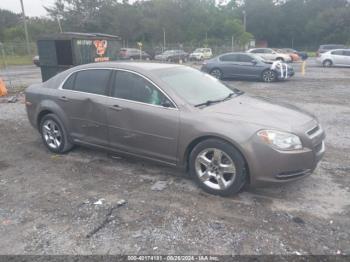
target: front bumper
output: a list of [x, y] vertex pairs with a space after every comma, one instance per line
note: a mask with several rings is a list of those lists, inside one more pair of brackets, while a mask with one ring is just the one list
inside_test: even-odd
[[[292, 151], [280, 151], [262, 143], [258, 137], [254, 137], [251, 142], [249, 148], [248, 165], [249, 169], [251, 185], [255, 185], [269, 183], [280, 183], [297, 180], [311, 174], [316, 168], [319, 162], [322, 158], [325, 152], [325, 133], [319, 125], [315, 125], [315, 121], [311, 121], [305, 130], [310, 130], [308, 131], [299, 133], [294, 131], [302, 140], [304, 148], [300, 150]], [[312, 134], [307, 133], [312, 130], [314, 130]]]

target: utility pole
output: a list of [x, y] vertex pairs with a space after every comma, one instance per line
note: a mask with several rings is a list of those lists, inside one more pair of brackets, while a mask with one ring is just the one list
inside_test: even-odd
[[166, 41], [166, 35], [165, 28], [163, 28], [163, 53], [165, 51]]
[[234, 37], [232, 34], [231, 45], [231, 49], [233, 53], [234, 51]]
[[57, 15], [57, 18], [56, 16], [58, 24], [60, 31], [61, 34], [63, 32], [62, 27], [60, 20], [60, 19]]
[[27, 25], [27, 23], [24, 9], [23, 0], [20, 0], [22, 11], [23, 20], [25, 33], [26, 42], [27, 54], [30, 55], [31, 51], [30, 53], [29, 39]]
[[244, 32], [248, 31], [247, 30], [246, 24], [247, 20], [247, 15], [245, 10], [242, 11], [243, 15], [243, 20]]

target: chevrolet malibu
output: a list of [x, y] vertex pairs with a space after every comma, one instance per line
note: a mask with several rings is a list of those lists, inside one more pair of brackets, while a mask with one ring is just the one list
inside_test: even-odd
[[294, 108], [278, 105], [271, 102], [250, 96], [236, 89], [231, 89], [212, 76], [182, 65], [147, 63], [123, 63], [111, 62], [79, 66], [60, 73], [46, 82], [28, 87], [26, 91], [26, 107], [30, 123], [38, 130], [46, 147], [54, 153], [66, 153], [76, 145], [93, 147], [131, 156], [140, 157], [179, 167], [187, 171], [203, 190], [223, 196], [238, 193], [245, 184], [277, 183], [296, 180], [311, 174], [324, 154], [324, 143], [325, 133], [314, 116]]

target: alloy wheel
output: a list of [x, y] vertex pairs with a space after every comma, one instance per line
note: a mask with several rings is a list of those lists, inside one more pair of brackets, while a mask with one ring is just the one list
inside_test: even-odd
[[324, 61], [323, 65], [326, 67], [331, 67], [332, 66], [332, 62], [329, 60], [325, 60], [327, 61]]
[[56, 150], [57, 149], [61, 146], [63, 139], [60, 129], [57, 123], [50, 119], [49, 119], [45, 121], [42, 126], [42, 131], [44, 139], [47, 145], [51, 148]]
[[195, 169], [200, 181], [208, 187], [215, 190], [224, 190], [232, 185], [236, 178], [236, 167], [233, 161], [230, 156], [223, 151], [219, 149], [215, 148], [210, 148], [204, 150], [197, 155], [195, 162]]
[[264, 82], [273, 82], [275, 80], [276, 76], [274, 72], [270, 70], [268, 70], [263, 73], [263, 77], [262, 77]]
[[219, 69], [215, 69], [211, 71], [210, 74], [216, 78], [219, 79], [221, 79], [222, 75], [221, 71]]

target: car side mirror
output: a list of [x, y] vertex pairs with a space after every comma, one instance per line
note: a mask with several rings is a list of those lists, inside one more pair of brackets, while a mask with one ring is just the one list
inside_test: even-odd
[[250, 62], [254, 65], [255, 65], [259, 62], [258, 61], [254, 59]]

